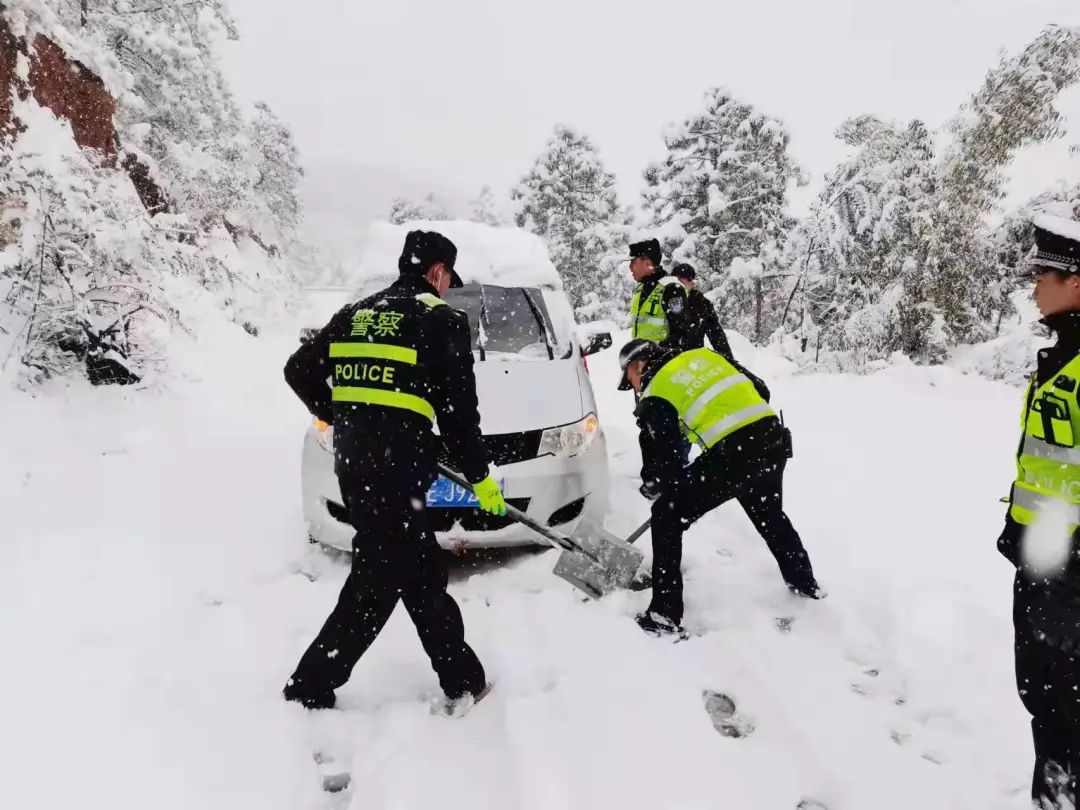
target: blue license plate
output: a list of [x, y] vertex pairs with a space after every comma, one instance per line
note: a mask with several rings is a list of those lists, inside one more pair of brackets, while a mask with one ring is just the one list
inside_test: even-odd
[[445, 478], [440, 475], [426, 494], [426, 506], [444, 508], [449, 507], [478, 508], [478, 501], [475, 495], [467, 489]]

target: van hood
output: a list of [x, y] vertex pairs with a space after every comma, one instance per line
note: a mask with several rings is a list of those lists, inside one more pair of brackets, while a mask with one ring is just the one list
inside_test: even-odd
[[499, 434], [549, 428], [578, 421], [584, 416], [578, 368], [574, 358], [563, 360], [506, 360], [490, 359], [474, 363], [482, 431], [486, 434]]

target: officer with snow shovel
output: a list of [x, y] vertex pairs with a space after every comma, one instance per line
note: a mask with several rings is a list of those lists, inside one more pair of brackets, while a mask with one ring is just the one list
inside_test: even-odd
[[1035, 760], [1031, 794], [1037, 808], [1053, 810], [1076, 807], [1080, 769], [1080, 530], [1080, 354], [1080, 224], [1051, 217], [1036, 217], [1035, 244], [1025, 263], [1025, 272], [1035, 279], [1034, 298], [1045, 324], [1057, 337], [1055, 346], [1038, 351], [1035, 372], [1026, 391], [1022, 411], [1023, 432], [1017, 451], [1017, 477], [1012, 487], [1005, 527], [998, 541], [999, 551], [1017, 567], [1014, 588], [1015, 667], [1019, 695], [1032, 718]]
[[[619, 390], [632, 388], [640, 394], [636, 414], [641, 432], [649, 435], [655, 454], [648, 479], [643, 471], [642, 495], [652, 500], [652, 541], [653, 547], [652, 600], [646, 612], [636, 617], [643, 630], [656, 635], [681, 633], [683, 610], [681, 563], [683, 532], [712, 509], [733, 498], [737, 499], [769, 547], [791, 592], [814, 600], [823, 597], [804, 546], [782, 507], [782, 478], [787, 459], [791, 457], [790, 435], [768, 403], [769, 393], [763, 383], [743, 367], [704, 347], [680, 353], [647, 340], [633, 339], [622, 348], [619, 359], [623, 375]], [[683, 466], [680, 448], [680, 428], [701, 446], [703, 453], [688, 466]]]
[[448, 575], [443, 554], [425, 519], [426, 493], [436, 478], [437, 444], [431, 428], [436, 419], [446, 448], [474, 489], [482, 511], [505, 516], [507, 507], [499, 487], [490, 474], [480, 428], [469, 323], [465, 314], [446, 305], [440, 296], [462, 283], [454, 268], [457, 251], [451, 240], [436, 232], [412, 231], [407, 235], [399, 263], [400, 278], [391, 286], [340, 310], [318, 334], [287, 360], [285, 378], [314, 416], [333, 425], [336, 472], [354, 535], [351, 572], [329, 617], [283, 689], [286, 698], [313, 709], [334, 707], [335, 689], [346, 683], [356, 662], [376, 638], [400, 600], [406, 608], [445, 693], [447, 713], [458, 713], [487, 692], [484, 668], [465, 640], [461, 610], [447, 591]]

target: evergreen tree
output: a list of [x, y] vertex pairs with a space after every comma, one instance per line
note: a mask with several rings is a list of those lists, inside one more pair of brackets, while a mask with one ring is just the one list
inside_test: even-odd
[[444, 206], [436, 200], [434, 194], [428, 194], [421, 202], [414, 202], [401, 198], [395, 198], [392, 203], [388, 218], [391, 223], [399, 225], [415, 221], [445, 221], [451, 219], [450, 215]]
[[298, 187], [303, 170], [299, 162], [299, 155], [290, 131], [265, 103], [257, 103], [255, 115], [250, 125], [251, 137], [255, 153], [253, 162], [257, 173], [253, 186], [254, 195], [267, 209], [280, 233], [290, 235], [294, 233], [300, 221], [301, 209]]
[[923, 274], [934, 212], [936, 188], [934, 155], [929, 133], [919, 120], [901, 128], [867, 115], [845, 121], [836, 135], [857, 151], [826, 178], [826, 183], [796, 241], [815, 251], [813, 263], [807, 261], [805, 270], [814, 269], [814, 278], [802, 278], [806, 314], [828, 348], [856, 353], [861, 357], [878, 357], [900, 349], [914, 355], [931, 351], [926, 341], [935, 334], [933, 307], [928, 307]]
[[788, 151], [790, 137], [782, 122], [733, 97], [725, 88], [708, 90], [704, 110], [670, 129], [665, 136], [666, 159], [647, 168], [643, 207], [663, 236], [665, 251], [696, 266], [701, 287], [718, 291], [717, 302], [723, 322], [760, 341], [776, 324], [780, 275], [778, 263], [788, 231], [795, 224], [786, 212], [789, 183], [806, 181]]
[[471, 221], [497, 227], [504, 224], [503, 220], [498, 211], [498, 205], [493, 192], [490, 186], [484, 185], [481, 189], [478, 197], [470, 202], [472, 212]]
[[[191, 281], [213, 294], [214, 306], [253, 334], [258, 331], [255, 320], [270, 310], [279, 312], [297, 281], [288, 261], [300, 212], [296, 186], [301, 172], [289, 131], [264, 104], [257, 107], [252, 121], [246, 121], [229, 93], [214, 47], [221, 34], [237, 35], [223, 0], [170, 4], [138, 3], [131, 0], [95, 0], [82, 6], [45, 0], [20, 0], [0, 10], [18, 35], [38, 30], [94, 67], [117, 102], [114, 118], [123, 165], [130, 170], [129, 156], [137, 157], [145, 171], [139, 176], [160, 192], [161, 202], [147, 203], [124, 171], [100, 165], [79, 150], [69, 132], [31, 98], [16, 99], [16, 115], [29, 129], [0, 156], [0, 198], [6, 211], [19, 211], [17, 227], [5, 221], [5, 240], [11, 242], [0, 263], [0, 283], [16, 337], [0, 358], [17, 357], [46, 377], [83, 366], [94, 381], [131, 381], [162, 361], [159, 343], [164, 329], [183, 326], [187, 307], [205, 293], [191, 287]], [[32, 151], [41, 127], [51, 127], [52, 161]]]
[[956, 343], [985, 340], [996, 335], [1003, 318], [1013, 311], [1009, 295], [1015, 282], [1010, 263], [1016, 252], [992, 233], [988, 217], [999, 209], [1005, 168], [1018, 148], [1061, 135], [1061, 120], [1051, 104], [1059, 91], [1080, 79], [1080, 31], [1050, 27], [1016, 57], [1004, 58], [949, 127], [954, 140], [941, 157], [934, 156], [931, 136], [919, 121], [903, 129], [866, 115], [844, 123], [837, 135], [857, 151], [833, 172], [809, 216], [797, 229], [797, 251], [789, 251], [786, 261], [798, 274], [797, 303], [788, 309], [787, 329], [795, 318], [805, 346], [811, 333], [820, 347], [849, 354], [858, 366], [900, 350], [919, 362], [940, 362]]
[[[568, 127], [559, 125], [531, 169], [511, 192], [511, 198], [517, 203], [516, 224], [544, 238], [571, 302], [584, 318], [608, 317], [616, 309], [626, 309], [628, 299], [606, 300], [607, 306], [597, 306], [596, 295], [606, 286], [602, 281], [621, 272], [610, 260], [626, 247], [627, 214], [618, 203], [614, 175], [604, 169], [597, 149], [586, 136]], [[610, 294], [619, 291], [617, 279], [612, 278], [607, 287]]]
[[1016, 57], [1003, 57], [999, 65], [988, 73], [983, 85], [949, 126], [955, 141], [945, 154], [940, 167], [940, 198], [928, 266], [930, 294], [942, 311], [951, 342], [974, 342], [993, 337], [1003, 314], [1012, 308], [1007, 296], [1012, 282], [997, 262], [987, 216], [997, 212], [1004, 194], [1005, 170], [1019, 148], [1062, 137], [1065, 122], [1052, 104], [1060, 92], [1080, 80], [1080, 29], [1049, 26]]
[[130, 182], [122, 173], [93, 164], [71, 141], [66, 152], [34, 153], [15, 149], [0, 155], [0, 198], [19, 213], [8, 237], [16, 249], [5, 251], [0, 267], [0, 366], [17, 357], [35, 378], [63, 375], [82, 367], [93, 382], [133, 382], [154, 363], [157, 350], [155, 333], [177, 316], [164, 291], [173, 277], [190, 278], [203, 270], [200, 250], [175, 238], [176, 217], [164, 214], [150, 220]]
[[224, 0], [201, 0], [197, 3], [146, 3], [139, 0], [95, 0], [87, 6], [85, 34], [103, 43], [122, 68], [126, 94], [119, 99], [116, 122], [122, 145], [146, 158], [154, 168], [155, 177], [176, 209], [187, 214], [197, 228], [210, 228], [223, 223], [230, 213], [244, 208], [253, 185], [246, 162], [248, 144], [243, 117], [222, 73], [215, 45], [221, 33], [234, 40], [239, 34]]

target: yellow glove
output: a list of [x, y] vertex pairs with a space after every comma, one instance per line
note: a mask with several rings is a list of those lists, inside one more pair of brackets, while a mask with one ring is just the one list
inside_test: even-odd
[[507, 505], [499, 486], [493, 477], [489, 474], [485, 479], [473, 485], [473, 490], [479, 502], [480, 509], [485, 512], [502, 517], [507, 514]]

